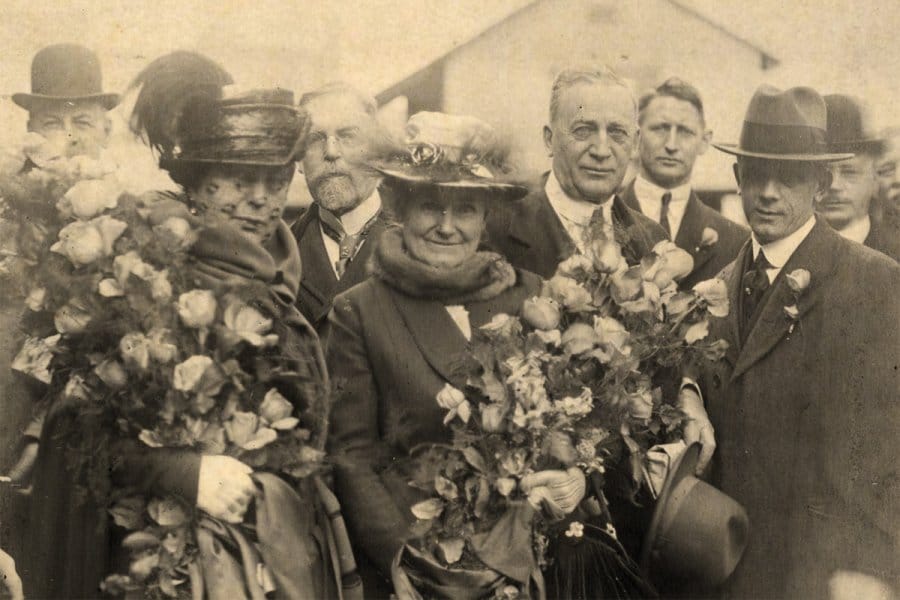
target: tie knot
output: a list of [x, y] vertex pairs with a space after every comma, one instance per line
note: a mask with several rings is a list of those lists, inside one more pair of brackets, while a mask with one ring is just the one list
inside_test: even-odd
[[759, 271], [763, 271], [774, 268], [765, 255], [763, 250], [761, 248], [753, 264], [753, 270]]
[[672, 193], [668, 191], [662, 195], [662, 196], [661, 200], [664, 207], [668, 206], [672, 199]]

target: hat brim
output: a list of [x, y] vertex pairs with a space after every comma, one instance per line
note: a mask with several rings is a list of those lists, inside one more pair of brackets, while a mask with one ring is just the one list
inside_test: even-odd
[[741, 148], [736, 144], [721, 144], [713, 143], [712, 146], [721, 151], [732, 155], [773, 160], [777, 160], [803, 162], [833, 162], [845, 160], [852, 158], [856, 155], [852, 153], [830, 153], [808, 154], [784, 154], [766, 153], [750, 151]]
[[174, 167], [196, 164], [205, 164], [210, 165], [214, 164], [231, 165], [273, 167], [286, 167], [292, 163], [297, 162], [298, 158], [291, 158], [287, 160], [281, 159], [276, 160], [230, 159], [178, 158], [161, 158], [159, 161], [160, 168], [167, 170]]
[[495, 192], [508, 199], [519, 199], [528, 194], [528, 188], [524, 186], [507, 182], [497, 181], [485, 178], [480, 178], [445, 180], [435, 179], [426, 175], [410, 173], [405, 171], [378, 166], [374, 166], [375, 170], [385, 177], [416, 186], [433, 186], [452, 189]]
[[640, 566], [645, 573], [648, 571], [652, 549], [668, 505], [670, 497], [673, 491], [684, 478], [694, 473], [698, 462], [701, 448], [699, 443], [695, 442], [687, 447], [670, 470], [661, 492], [658, 497], [646, 536], [641, 549], [641, 555]]
[[98, 102], [108, 111], [113, 109], [120, 103], [121, 99], [120, 94], [114, 93], [105, 93], [82, 96], [52, 96], [39, 94], [17, 93], [11, 96], [13, 102], [22, 108], [30, 111], [35, 104], [51, 102], [73, 102], [94, 101]]

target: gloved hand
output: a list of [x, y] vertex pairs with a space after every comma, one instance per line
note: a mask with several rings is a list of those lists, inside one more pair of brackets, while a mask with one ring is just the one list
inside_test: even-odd
[[235, 524], [241, 523], [251, 500], [254, 496], [255, 486], [250, 476], [252, 468], [234, 458], [222, 455], [214, 455], [201, 457], [198, 486], [197, 507], [214, 517]]
[[695, 474], [699, 475], [704, 471], [711, 459], [716, 448], [715, 433], [699, 394], [692, 385], [683, 386], [679, 393], [677, 403], [678, 408], [685, 414], [687, 419], [683, 428], [683, 436], [685, 443], [689, 445], [695, 442], [700, 442], [701, 449]]
[[565, 471], [559, 470], [546, 470], [527, 475], [522, 478], [520, 484], [521, 489], [527, 494], [529, 503], [538, 511], [543, 507], [554, 519], [559, 520], [574, 510], [584, 497], [586, 488], [586, 480], [583, 472], [578, 467], [571, 467]]

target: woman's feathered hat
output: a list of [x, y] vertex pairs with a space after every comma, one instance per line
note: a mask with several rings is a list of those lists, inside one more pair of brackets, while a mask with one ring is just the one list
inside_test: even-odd
[[302, 158], [309, 120], [304, 110], [294, 106], [293, 93], [283, 89], [254, 90], [228, 98], [223, 89], [233, 83], [233, 79], [223, 68], [203, 55], [185, 51], [178, 51], [159, 58], [148, 65], [132, 82], [130, 89], [140, 88], [130, 120], [131, 130], [142, 136], [160, 156], [160, 167], [169, 170], [179, 165], [194, 163], [209, 163], [272, 166], [283, 166]]
[[491, 191], [507, 198], [516, 199], [527, 194], [527, 188], [514, 182], [512, 178], [514, 172], [508, 160], [509, 146], [501, 142], [491, 126], [475, 117], [452, 115], [434, 112], [420, 112], [409, 118], [406, 128], [406, 142], [405, 147], [374, 163], [374, 168], [388, 179], [412, 187], [423, 185], [462, 189]]

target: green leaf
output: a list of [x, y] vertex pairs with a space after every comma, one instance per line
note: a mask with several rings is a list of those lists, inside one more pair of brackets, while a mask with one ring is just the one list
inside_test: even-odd
[[467, 462], [478, 471], [482, 473], [487, 473], [487, 468], [484, 459], [476, 448], [469, 446], [464, 448], [462, 452]]

